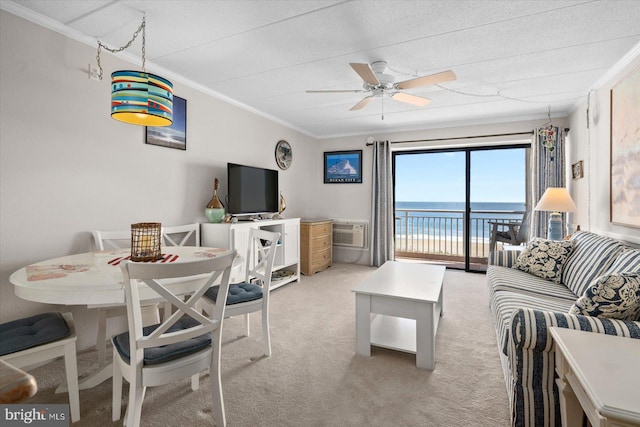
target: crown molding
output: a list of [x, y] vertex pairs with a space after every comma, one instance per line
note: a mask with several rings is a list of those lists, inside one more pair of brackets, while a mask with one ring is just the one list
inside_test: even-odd
[[[191, 88], [249, 112], [290, 129], [298, 132], [315, 139], [320, 139], [320, 137], [276, 117], [250, 106], [236, 100], [169, 70], [150, 61], [146, 61], [145, 68], [154, 73], [170, 79], [173, 82], [179, 82]], [[97, 48], [97, 38], [85, 34], [68, 26], [50, 18], [26, 8], [16, 2], [8, 0], [0, 0], [0, 9], [79, 42]], [[117, 56], [133, 64], [140, 65], [140, 58], [134, 54], [127, 52], [120, 52]], [[109, 51], [102, 53], [107, 53], [113, 55]]]

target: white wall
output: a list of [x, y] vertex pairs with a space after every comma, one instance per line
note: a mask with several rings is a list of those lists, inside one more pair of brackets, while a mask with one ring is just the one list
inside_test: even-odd
[[[615, 225], [610, 223], [610, 89], [632, 71], [640, 67], [640, 44], [622, 62], [624, 66], [614, 68], [615, 72], [604, 82], [592, 91], [590, 103], [582, 102], [569, 118], [571, 128], [568, 159], [571, 164], [583, 159], [585, 178], [578, 180], [569, 180], [569, 188], [576, 203], [579, 207], [587, 205], [587, 209], [580, 209], [579, 213], [569, 218], [572, 225], [580, 224], [582, 228], [635, 243], [640, 244], [640, 229]], [[587, 109], [589, 120], [587, 130]]]
[[[372, 149], [366, 146], [367, 136], [356, 136], [321, 140], [316, 146], [315, 162], [312, 169], [316, 184], [314, 193], [315, 207], [314, 212], [316, 217], [325, 217], [371, 221], [371, 195]], [[460, 137], [528, 132], [544, 124], [547, 120], [535, 120], [508, 123], [412, 131], [370, 135], [376, 140], [405, 141], [456, 138]], [[363, 149], [363, 184], [323, 184], [323, 168], [322, 163], [324, 151], [345, 150], [354, 150]], [[426, 142], [393, 145], [393, 150], [421, 149], [466, 146], [470, 144], [486, 144], [490, 141], [499, 141], [503, 144], [531, 141], [531, 136], [514, 136], [512, 137], [497, 137], [484, 139]], [[370, 255], [368, 247], [364, 250], [334, 247], [334, 261], [368, 264]], [[567, 121], [562, 118], [552, 120], [555, 125], [563, 127], [567, 125]], [[496, 167], [496, 173], [500, 174], [500, 168]]]
[[[309, 180], [307, 167], [315, 156], [314, 139], [202, 93], [175, 81], [175, 94], [187, 99], [187, 150], [183, 151], [144, 144], [144, 128], [117, 122], [110, 117], [110, 82], [108, 78], [100, 82], [88, 79], [87, 64], [95, 62], [96, 49], [2, 11], [0, 20], [0, 322], [62, 307], [31, 303], [17, 298], [8, 279], [12, 272], [26, 265], [49, 258], [91, 250], [90, 229], [127, 229], [135, 222], [156, 221], [169, 225], [206, 221], [203, 209], [212, 196], [214, 176], [221, 179], [222, 196], [226, 194], [226, 162], [234, 162], [276, 169], [274, 150], [278, 139], [290, 141], [294, 155], [293, 165], [280, 173], [280, 187], [288, 202], [286, 216], [302, 216], [314, 197], [305, 184]], [[81, 348], [92, 344], [95, 322], [82, 307], [72, 307], [79, 329]], [[102, 54], [102, 61], [106, 76], [117, 69], [129, 69], [132, 65], [110, 54]]]

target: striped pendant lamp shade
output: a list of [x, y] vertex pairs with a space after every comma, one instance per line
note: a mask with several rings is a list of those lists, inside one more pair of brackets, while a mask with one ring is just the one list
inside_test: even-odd
[[173, 86], [171, 82], [157, 75], [140, 71], [127, 71], [112, 72], [111, 113], [112, 118], [127, 123], [145, 126], [170, 126], [173, 121]]

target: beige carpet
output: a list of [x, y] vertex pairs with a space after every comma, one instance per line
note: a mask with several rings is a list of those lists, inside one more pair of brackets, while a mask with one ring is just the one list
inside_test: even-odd
[[[336, 264], [328, 270], [280, 288], [273, 293], [271, 311], [273, 356], [269, 358], [262, 357], [262, 337], [259, 317], [252, 318], [253, 333], [250, 338], [236, 338], [242, 333], [243, 319], [237, 318], [225, 320], [223, 351], [223, 384], [227, 421], [229, 426], [503, 426], [509, 424], [508, 403], [493, 327], [491, 323], [484, 275], [448, 270], [445, 277], [444, 294], [444, 315], [438, 328], [436, 350], [436, 370], [428, 371], [416, 368], [414, 355], [373, 347], [371, 357], [355, 356], [355, 323], [353, 286], [373, 271], [370, 267], [347, 264]], [[209, 379], [207, 375], [201, 381], [201, 390], [191, 392], [188, 380], [167, 386], [148, 389], [143, 407], [142, 424], [153, 426], [211, 426]], [[74, 426], [96, 426], [111, 425], [111, 379], [96, 388], [82, 391], [80, 397], [82, 420]], [[57, 362], [33, 370], [41, 390], [29, 403], [67, 403], [67, 394], [55, 395], [52, 388], [65, 377], [62, 361]], [[80, 354], [79, 371], [81, 376], [90, 373], [95, 366], [96, 353], [92, 351]]]

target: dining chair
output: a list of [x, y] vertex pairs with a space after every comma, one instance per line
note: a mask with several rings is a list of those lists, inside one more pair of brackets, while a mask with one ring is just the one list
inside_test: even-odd
[[218, 287], [214, 286], [205, 293], [201, 307], [205, 313], [213, 313], [215, 308], [221, 305], [217, 302], [221, 300], [226, 302], [226, 316], [230, 317], [238, 315], [244, 315], [246, 337], [250, 336], [250, 318], [249, 314], [253, 312], [262, 311], [262, 321], [265, 356], [271, 356], [271, 350], [269, 320], [269, 301], [272, 270], [280, 236], [280, 233], [251, 228], [249, 236], [248, 252], [246, 258], [246, 273], [244, 282], [230, 285], [228, 296], [221, 299], [221, 293]]
[[53, 360], [62, 356], [64, 359], [71, 417], [72, 423], [80, 420], [79, 390], [77, 369], [76, 348], [77, 339], [72, 314], [65, 313], [49, 312], [0, 324], [0, 358], [14, 367], [19, 368]]
[[492, 226], [489, 250], [491, 252], [495, 251], [497, 241], [498, 242], [516, 246], [527, 242], [529, 238], [530, 211], [528, 211], [523, 214], [523, 219], [519, 222], [498, 222], [488, 221]]
[[189, 246], [200, 246], [200, 225], [197, 223], [184, 225], [162, 227], [162, 235], [165, 246], [184, 246], [190, 243]]
[[[125, 424], [129, 427], [139, 426], [146, 387], [163, 385], [184, 378], [192, 377], [192, 389], [197, 389], [196, 379], [201, 371], [209, 370], [211, 384], [213, 415], [217, 427], [226, 425], [221, 381], [220, 362], [221, 335], [225, 309], [224, 305], [217, 306], [210, 319], [194, 308], [206, 291], [221, 277], [219, 292], [226, 297], [229, 287], [230, 271], [236, 252], [232, 251], [222, 256], [181, 263], [136, 263], [128, 261], [121, 264], [124, 280], [126, 305], [129, 330], [112, 338], [113, 348], [113, 398], [112, 421], [119, 421], [121, 413], [122, 379], [129, 381], [129, 396]], [[144, 326], [142, 322], [142, 307], [145, 299], [159, 297], [172, 304], [176, 310], [168, 318], [156, 325]], [[166, 286], [167, 280], [174, 281], [200, 280], [197, 290], [185, 301]]]

